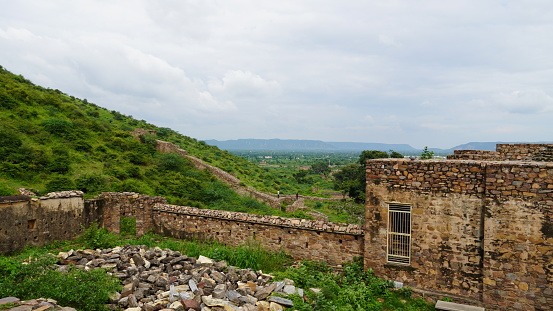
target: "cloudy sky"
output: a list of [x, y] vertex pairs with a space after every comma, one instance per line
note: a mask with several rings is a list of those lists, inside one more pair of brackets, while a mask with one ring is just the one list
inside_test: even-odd
[[157, 125], [171, 128], [194, 138], [223, 140], [245, 138], [313, 139], [327, 141], [406, 143], [419, 148], [426, 146], [446, 148], [472, 141], [552, 141], [553, 134], [553, 1], [547, 0], [343, 0], [283, 0], [275, 1], [253, 0], [16, 0], [0, 0], [0, 66], [40, 84]]

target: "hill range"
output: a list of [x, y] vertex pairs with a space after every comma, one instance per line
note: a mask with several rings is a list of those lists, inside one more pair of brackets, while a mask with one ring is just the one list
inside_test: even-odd
[[[222, 141], [214, 140], [205, 140], [206, 143], [224, 150], [233, 151], [326, 151], [345, 152], [369, 150], [375, 150], [386, 151], [393, 150], [402, 153], [414, 153], [421, 152], [421, 149], [417, 149], [407, 144], [366, 143], [362, 142], [328, 142], [317, 140], [297, 140], [275, 139], [239, 139], [235, 140], [226, 140]], [[453, 153], [453, 150], [483, 150], [496, 151], [496, 144], [503, 143], [521, 143], [519, 142], [470, 142], [468, 143], [459, 145], [449, 149], [429, 148], [430, 151], [442, 153]], [[539, 142], [542, 143], [550, 143], [548, 142]]]

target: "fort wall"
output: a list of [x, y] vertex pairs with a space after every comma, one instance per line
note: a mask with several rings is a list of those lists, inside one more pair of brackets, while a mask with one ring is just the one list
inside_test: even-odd
[[[383, 277], [388, 277], [436, 296], [449, 296], [461, 301], [482, 305], [491, 309], [512, 310], [547, 310], [553, 303], [553, 213], [553, 163], [539, 162], [525, 162], [442, 160], [408, 160], [381, 159], [367, 161], [367, 198], [365, 246], [365, 264]], [[387, 262], [388, 206], [392, 201], [411, 205], [411, 263], [406, 265]]]
[[154, 208], [154, 231], [161, 234], [178, 238], [191, 238], [203, 240], [214, 240], [229, 245], [236, 246], [253, 241], [258, 242], [267, 249], [275, 251], [283, 251], [297, 259], [319, 260], [334, 265], [339, 265], [354, 258], [363, 255], [363, 230], [360, 226], [302, 219], [286, 218], [275, 216], [265, 216], [234, 212], [211, 210], [163, 204], [156, 204]]

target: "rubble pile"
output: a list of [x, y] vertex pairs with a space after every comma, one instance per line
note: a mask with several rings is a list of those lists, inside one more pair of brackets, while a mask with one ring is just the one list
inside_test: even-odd
[[303, 296], [303, 290], [295, 287], [292, 280], [273, 282], [271, 275], [249, 269], [240, 269], [228, 265], [223, 261], [218, 262], [202, 256], [197, 259], [173, 250], [134, 245], [101, 250], [81, 250], [58, 253], [59, 270], [67, 270], [70, 263], [85, 269], [102, 268], [121, 279], [123, 284], [123, 291], [112, 296], [109, 307], [114, 310], [139, 311], [169, 310], [184, 311], [252, 311], [283, 310], [294, 305], [291, 300], [274, 295], [286, 296], [292, 294]]

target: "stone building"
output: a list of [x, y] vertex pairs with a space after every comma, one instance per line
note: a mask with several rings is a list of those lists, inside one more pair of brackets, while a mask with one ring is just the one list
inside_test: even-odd
[[377, 275], [409, 285], [415, 290], [434, 297], [451, 297], [456, 301], [483, 306], [495, 310], [552, 310], [553, 302], [553, 167], [552, 156], [553, 145], [533, 144], [505, 144], [497, 146], [497, 151], [457, 151], [446, 160], [377, 159], [367, 161], [367, 193], [364, 258], [366, 267], [374, 270]]

